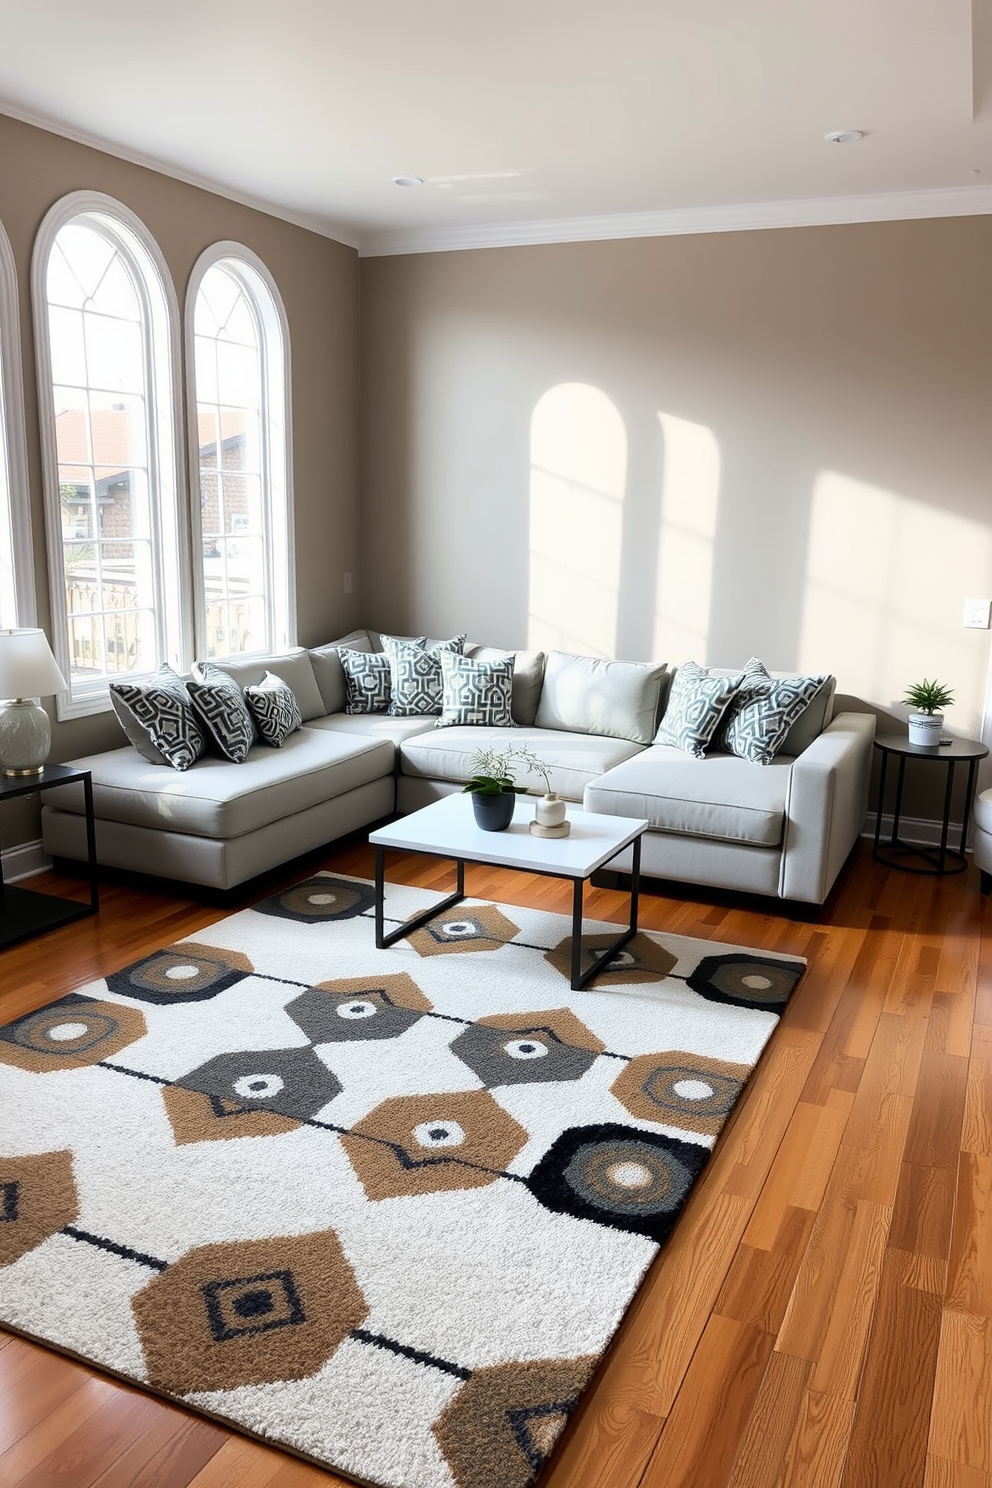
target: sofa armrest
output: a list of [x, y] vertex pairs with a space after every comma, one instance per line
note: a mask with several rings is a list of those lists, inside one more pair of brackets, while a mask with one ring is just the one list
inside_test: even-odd
[[822, 905], [864, 825], [867, 810], [875, 716], [867, 713], [839, 713], [809, 747], [795, 759], [790, 778], [779, 894], [784, 898]]

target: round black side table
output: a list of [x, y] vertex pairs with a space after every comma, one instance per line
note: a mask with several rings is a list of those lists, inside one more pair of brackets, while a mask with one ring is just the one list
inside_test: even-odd
[[[981, 742], [954, 738], [948, 745], [930, 747], [911, 744], [905, 734], [878, 736], [873, 742], [882, 757], [873, 851], [874, 859], [901, 871], [930, 875], [939, 875], [963, 872], [967, 866], [965, 848], [974, 795], [978, 761], [989, 755], [989, 748]], [[899, 838], [899, 832], [906, 764], [910, 758], [930, 764], [943, 764], [946, 768], [946, 782], [940, 844], [938, 848], [906, 843]], [[957, 849], [948, 846], [955, 766], [965, 761], [968, 765], [968, 775]], [[887, 842], [880, 841], [889, 758], [898, 760], [895, 798], [891, 835]], [[916, 858], [920, 862], [913, 864], [899, 859]]]

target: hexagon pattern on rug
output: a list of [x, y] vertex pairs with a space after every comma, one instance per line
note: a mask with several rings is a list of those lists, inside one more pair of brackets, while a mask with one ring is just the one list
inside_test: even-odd
[[[599, 985], [630, 985], [661, 980], [671, 972], [677, 963], [677, 957], [654, 937], [639, 932], [613, 957], [596, 979]], [[580, 968], [583, 972], [588, 969], [597, 953], [602, 951], [617, 938], [617, 929], [605, 934], [583, 934]], [[572, 936], [568, 935], [546, 953], [546, 959], [564, 978], [571, 979]]]
[[39, 1073], [83, 1068], [112, 1057], [141, 1037], [147, 1030], [145, 1019], [138, 1009], [70, 993], [56, 1002], [0, 1028], [0, 1061]]
[[396, 1098], [379, 1104], [341, 1140], [368, 1197], [374, 1199], [478, 1187], [493, 1183], [528, 1140], [526, 1131], [483, 1090]]
[[409, 943], [422, 957], [446, 954], [482, 953], [499, 950], [519, 933], [519, 926], [494, 905], [459, 905], [448, 914], [440, 916], [414, 932], [407, 938]]
[[19, 1157], [0, 1156], [0, 1267], [7, 1267], [78, 1217], [78, 1197], [73, 1171], [71, 1151], [60, 1150]]

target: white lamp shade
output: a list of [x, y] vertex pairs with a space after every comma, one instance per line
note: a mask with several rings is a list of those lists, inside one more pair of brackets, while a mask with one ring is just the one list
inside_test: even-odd
[[36, 628], [0, 629], [0, 698], [24, 698], [50, 696], [65, 689], [65, 680], [55, 660], [44, 631]]

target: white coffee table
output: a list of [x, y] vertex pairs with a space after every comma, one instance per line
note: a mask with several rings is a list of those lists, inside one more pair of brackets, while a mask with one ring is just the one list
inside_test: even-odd
[[[563, 838], [540, 838], [529, 833], [529, 823], [534, 817], [535, 797], [518, 797], [510, 827], [493, 833], [477, 828], [470, 797], [456, 792], [370, 834], [369, 842], [375, 848], [375, 938], [377, 948], [386, 948], [464, 899], [464, 865], [466, 860], [573, 880], [571, 963], [571, 988], [580, 991], [637, 932], [641, 838], [649, 821], [585, 812], [569, 806], [570, 835]], [[454, 859], [457, 873], [455, 892], [430, 909], [410, 919], [387, 934], [384, 925], [384, 856], [387, 849]], [[581, 941], [584, 887], [591, 875], [632, 844], [629, 925], [614, 942], [597, 955], [584, 973], [581, 969]]]

